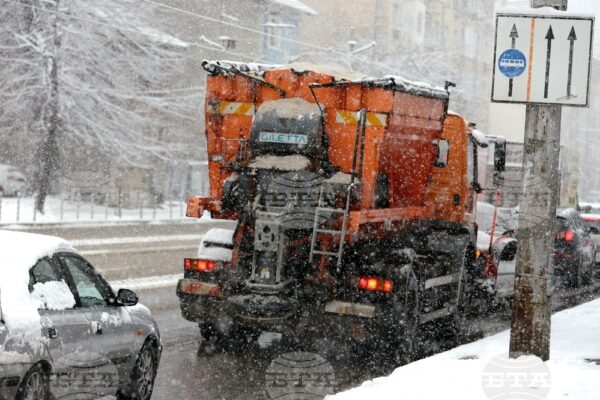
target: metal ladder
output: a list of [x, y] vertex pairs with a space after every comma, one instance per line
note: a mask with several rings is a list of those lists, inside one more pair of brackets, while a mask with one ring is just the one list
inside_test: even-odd
[[[357, 131], [355, 139], [351, 178], [350, 183], [346, 189], [345, 208], [330, 208], [323, 198], [324, 189], [322, 185], [319, 192], [319, 196], [315, 212], [311, 242], [309, 262], [313, 262], [315, 254], [317, 255], [336, 258], [336, 269], [338, 273], [341, 268], [342, 257], [346, 236], [347, 222], [349, 214], [352, 195], [352, 191], [355, 186], [355, 177], [362, 172], [362, 167], [364, 152], [364, 141], [366, 130], [366, 112], [364, 109], [359, 112], [358, 117]], [[317, 236], [320, 233], [325, 233], [339, 237], [339, 243], [336, 251], [324, 251], [316, 248]], [[342, 221], [340, 229], [325, 229], [321, 227], [320, 218], [325, 214], [342, 214]], [[358, 157], [359, 149], [360, 142], [360, 157]], [[359, 164], [357, 169], [357, 161]]]
[[[323, 189], [321, 186], [317, 206], [315, 209], [315, 213], [311, 243], [311, 248], [309, 261], [312, 263], [315, 255], [327, 256], [336, 258], [336, 268], [339, 270], [341, 266], [342, 257], [345, 241], [347, 221], [350, 207], [351, 192], [353, 185], [349, 185], [346, 194], [345, 209], [328, 207], [328, 206], [323, 200]], [[324, 233], [339, 236], [339, 243], [336, 251], [324, 251], [316, 248], [316, 238], [319, 233]], [[324, 229], [321, 225], [320, 218], [332, 214], [342, 214], [342, 218], [341, 229]]]

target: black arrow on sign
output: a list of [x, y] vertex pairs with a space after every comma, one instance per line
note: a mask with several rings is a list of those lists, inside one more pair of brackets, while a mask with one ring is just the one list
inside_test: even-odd
[[571, 97], [572, 70], [573, 68], [573, 59], [574, 43], [577, 38], [575, 31], [574, 26], [573, 26], [568, 37], [569, 42], [570, 40], [569, 61], [568, 73], [567, 86], [567, 98]]
[[[519, 37], [516, 25], [514, 23], [509, 36], [511, 39], [511, 48], [515, 49], [516, 45], [516, 39]], [[508, 96], [512, 98], [513, 86], [513, 78], [509, 78], [509, 83]]]
[[551, 49], [552, 40], [556, 39], [555, 38], [553, 34], [552, 28], [551, 24], [545, 37], [547, 41], [547, 55], [545, 75], [545, 77], [544, 98], [548, 98], [549, 77], [550, 71]]

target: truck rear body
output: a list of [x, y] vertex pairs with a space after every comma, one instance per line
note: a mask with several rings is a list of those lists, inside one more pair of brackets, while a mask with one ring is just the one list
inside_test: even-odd
[[252, 66], [228, 63], [204, 62], [208, 75], [205, 114], [211, 196], [189, 198], [187, 216], [198, 217], [209, 210], [213, 217], [238, 221], [230, 244], [231, 260], [212, 270], [187, 269], [178, 287], [184, 317], [201, 323], [208, 322], [224, 331], [238, 325], [250, 329], [280, 330], [296, 336], [301, 330], [324, 332], [341, 329], [339, 337], [361, 340], [396, 334], [403, 324], [405, 301], [414, 294], [414, 311], [419, 325], [455, 316], [460, 306], [460, 290], [475, 250], [476, 227], [474, 221], [477, 141], [472, 137], [470, 125], [464, 118], [447, 110], [449, 96], [447, 90], [392, 77], [381, 79], [357, 79], [316, 68]]

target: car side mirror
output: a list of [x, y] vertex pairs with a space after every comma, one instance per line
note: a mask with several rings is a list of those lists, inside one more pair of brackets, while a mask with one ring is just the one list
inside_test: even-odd
[[117, 297], [118, 302], [122, 305], [127, 306], [135, 306], [138, 302], [138, 298], [136, 294], [132, 290], [126, 289], [119, 289]]
[[496, 172], [500, 173], [505, 171], [506, 161], [506, 140], [497, 138], [495, 141], [494, 152], [494, 167]]

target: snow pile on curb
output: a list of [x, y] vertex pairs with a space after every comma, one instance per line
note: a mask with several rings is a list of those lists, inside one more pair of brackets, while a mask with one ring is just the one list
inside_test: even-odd
[[533, 357], [522, 357], [516, 360], [505, 357], [509, 347], [510, 331], [506, 331], [396, 369], [391, 375], [365, 382], [360, 387], [325, 398], [330, 400], [387, 399], [458, 399], [463, 400], [480, 399], [559, 399], [596, 400], [600, 398], [600, 341], [598, 337], [600, 330], [600, 299], [555, 314], [552, 318], [551, 345], [550, 361], [544, 363]]

